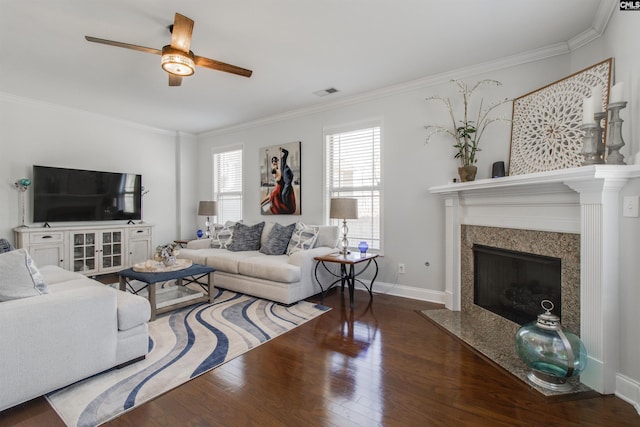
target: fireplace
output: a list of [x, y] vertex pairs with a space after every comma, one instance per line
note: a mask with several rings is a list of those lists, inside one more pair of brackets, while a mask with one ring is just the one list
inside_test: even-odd
[[468, 237], [463, 237], [465, 226], [476, 226], [480, 228], [528, 230], [533, 233], [550, 232], [576, 236], [578, 264], [575, 289], [566, 283], [565, 261], [562, 257], [561, 274], [562, 325], [572, 331], [578, 332], [589, 353], [589, 360], [586, 370], [579, 376], [582, 383], [603, 394], [615, 393], [619, 352], [619, 251], [621, 191], [629, 182], [637, 182], [640, 177], [640, 166], [592, 165], [576, 168], [564, 169], [471, 182], [450, 184], [429, 188], [430, 193], [439, 195], [444, 199], [445, 215], [444, 233], [445, 243], [445, 288], [443, 298], [446, 307], [453, 313], [470, 313], [474, 323], [481, 318], [492, 316], [512, 325], [516, 324], [479, 307], [473, 303], [473, 268], [463, 267], [473, 264], [473, 243], [553, 256], [540, 250], [547, 246], [553, 250], [558, 242], [538, 243], [535, 237], [524, 241], [524, 245], [534, 248], [509, 248], [509, 238], [503, 240], [507, 245], [497, 245], [492, 235], [483, 236], [484, 240], [470, 243]]
[[473, 290], [474, 304], [521, 325], [534, 321], [541, 310], [541, 304], [543, 300], [550, 300], [554, 306], [553, 313], [562, 319], [561, 280], [561, 258], [545, 256], [476, 244], [473, 247], [474, 275], [474, 285]]

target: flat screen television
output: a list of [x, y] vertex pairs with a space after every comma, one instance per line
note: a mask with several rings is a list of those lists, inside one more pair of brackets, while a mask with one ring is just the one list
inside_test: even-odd
[[105, 172], [75, 169], [71, 169], [33, 165], [33, 222], [101, 221], [122, 220], [141, 220], [141, 175], [136, 174]]

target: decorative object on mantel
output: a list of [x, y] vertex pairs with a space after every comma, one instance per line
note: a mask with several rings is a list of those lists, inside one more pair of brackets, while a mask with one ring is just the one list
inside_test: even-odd
[[462, 95], [464, 111], [462, 120], [456, 120], [451, 99], [447, 97], [435, 96], [429, 97], [425, 100], [441, 100], [447, 108], [452, 121], [452, 127], [437, 125], [426, 125], [425, 128], [428, 132], [426, 139], [427, 144], [434, 135], [447, 135], [454, 138], [457, 152], [454, 158], [460, 159], [462, 166], [458, 168], [459, 175], [462, 182], [475, 180], [477, 169], [475, 165], [477, 161], [476, 152], [481, 151], [478, 146], [481, 138], [487, 126], [496, 121], [508, 121], [509, 119], [502, 117], [490, 117], [489, 114], [497, 107], [509, 101], [509, 98], [491, 104], [483, 110], [483, 99], [480, 100], [476, 121], [469, 119], [469, 105], [473, 92], [481, 86], [489, 84], [498, 86], [502, 84], [495, 80], [486, 79], [477, 82], [471, 89], [466, 83], [456, 80], [450, 80], [458, 86], [458, 90]]
[[154, 256], [154, 260], [162, 263], [166, 266], [170, 266], [176, 263], [176, 257], [179, 252], [179, 246], [175, 243], [170, 243], [165, 245], [161, 245], [157, 247]]
[[17, 228], [29, 228], [25, 223], [25, 193], [31, 184], [31, 180], [26, 178], [22, 178], [14, 183], [15, 187], [19, 190], [20, 194], [20, 199], [21, 221], [21, 225]]
[[505, 175], [505, 166], [504, 161], [497, 161], [499, 162], [494, 162], [492, 166], [492, 178], [497, 178], [504, 177]]
[[[612, 57], [597, 64], [520, 97], [514, 100], [509, 168], [509, 176], [576, 167], [580, 166], [584, 158], [583, 147], [583, 124], [593, 124], [596, 132], [598, 127], [594, 115], [603, 111], [603, 107], [608, 104], [611, 77]], [[603, 154], [606, 138], [603, 138], [602, 146], [593, 149], [589, 146], [587, 156], [593, 159], [596, 153]], [[604, 116], [606, 129], [606, 114]]]
[[620, 148], [625, 145], [622, 135], [622, 125], [623, 121], [620, 117], [620, 110], [625, 109], [628, 102], [624, 101], [613, 102], [608, 105], [608, 109], [611, 113], [611, 118], [610, 118], [608, 131], [609, 141], [608, 147], [607, 164], [616, 164], [623, 165], [627, 163], [624, 161], [624, 157], [619, 151]]
[[538, 315], [537, 321], [529, 323], [520, 328], [516, 334], [516, 348], [519, 356], [531, 369], [528, 378], [534, 383], [540, 386], [559, 391], [568, 391], [571, 386], [566, 382], [568, 378], [578, 375], [585, 369], [587, 361], [587, 353], [583, 343], [578, 336], [562, 329], [559, 317], [551, 313], [554, 307], [553, 303], [548, 300], [542, 300], [541, 305], [545, 313]]

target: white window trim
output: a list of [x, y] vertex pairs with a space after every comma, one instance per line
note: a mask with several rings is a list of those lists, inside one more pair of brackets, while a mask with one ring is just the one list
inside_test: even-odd
[[384, 172], [385, 130], [384, 121], [382, 117], [374, 117], [365, 120], [349, 122], [341, 124], [326, 126], [322, 128], [322, 135], [323, 147], [322, 156], [323, 162], [322, 166], [323, 192], [323, 219], [325, 223], [330, 224], [329, 212], [330, 208], [329, 197], [329, 190], [327, 172], [327, 136], [331, 134], [346, 132], [373, 127], [380, 126], [380, 177], [381, 181], [380, 192], [380, 245], [380, 249], [370, 251], [376, 253], [380, 256], [384, 256], [385, 240], [384, 225], [385, 221], [384, 210], [384, 206], [385, 170]]
[[[238, 150], [242, 151], [241, 160], [243, 173], [242, 180], [242, 211], [240, 220], [244, 218], [244, 213], [245, 205], [244, 201], [245, 199], [244, 195], [245, 191], [244, 173], [245, 169], [245, 153], [244, 144], [232, 144], [234, 145], [229, 145], [211, 148], [210, 157], [211, 164], [210, 171], [211, 171], [209, 180], [210, 186], [210, 200], [217, 200], [214, 183], [215, 175], [215, 162], [214, 158], [215, 154]], [[221, 222], [218, 216], [216, 218], [216, 222]]]

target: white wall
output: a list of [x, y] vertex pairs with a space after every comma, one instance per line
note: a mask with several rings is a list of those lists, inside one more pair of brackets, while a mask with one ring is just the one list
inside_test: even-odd
[[[443, 224], [443, 208], [441, 200], [427, 192], [427, 187], [444, 184], [458, 175], [452, 140], [442, 138], [426, 145], [424, 125], [431, 123], [448, 124], [448, 114], [440, 103], [424, 101], [426, 97], [436, 94], [456, 96], [456, 88], [447, 80], [459, 77], [472, 83], [483, 78], [494, 78], [504, 83], [501, 87], [489, 87], [477, 94], [486, 97], [486, 101], [519, 96], [566, 75], [569, 69], [568, 58], [556, 57], [543, 61], [475, 75], [468, 71], [463, 75], [441, 76], [434, 85], [406, 90], [399, 89], [393, 94], [355, 102], [261, 124], [248, 125], [243, 128], [200, 135], [200, 196], [211, 196], [211, 150], [215, 147], [244, 144], [244, 221], [277, 220], [286, 224], [299, 220], [310, 223], [323, 223], [323, 128], [373, 119], [382, 119], [382, 159], [384, 202], [383, 210], [384, 256], [380, 263], [379, 281], [399, 285], [391, 292], [414, 297], [439, 300], [444, 289]], [[259, 148], [298, 140], [302, 141], [302, 216], [261, 216], [259, 210]], [[510, 125], [496, 122], [484, 135], [478, 165], [479, 169], [478, 178], [488, 178], [492, 162], [500, 160], [507, 161], [509, 155]], [[406, 274], [396, 274], [398, 262], [406, 264]], [[512, 107], [508, 103], [501, 112], [510, 117]]]
[[[154, 225], [154, 244], [169, 242], [178, 237], [177, 183], [180, 177], [177, 173], [176, 156], [177, 146], [195, 146], [195, 139], [177, 135], [173, 132], [149, 128], [89, 113], [4, 94], [0, 94], [0, 144], [2, 152], [0, 165], [0, 235], [13, 241], [13, 227], [20, 224], [18, 193], [13, 184], [18, 178], [31, 178], [33, 164], [50, 166], [142, 174], [143, 184], [150, 192], [143, 197], [143, 220]], [[27, 191], [27, 225], [31, 222], [31, 205], [32, 193]], [[194, 154], [185, 149], [186, 155], [192, 165]], [[195, 185], [195, 173], [190, 184], [192, 189]]]

